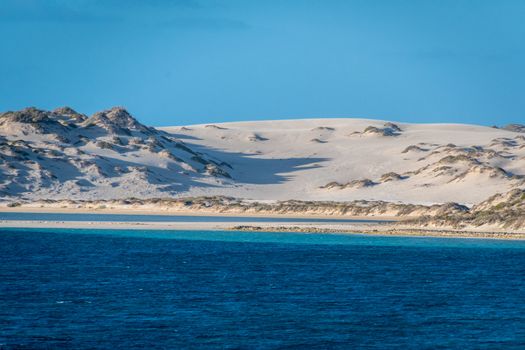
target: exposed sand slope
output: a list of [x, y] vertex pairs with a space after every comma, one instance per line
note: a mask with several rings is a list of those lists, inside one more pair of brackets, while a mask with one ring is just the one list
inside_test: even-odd
[[68, 108], [63, 108], [51, 112], [34, 109], [5, 113], [0, 116], [0, 201], [34, 201], [38, 199], [101, 199], [178, 197], [222, 195], [260, 201], [290, 200], [333, 201], [374, 200], [424, 204], [455, 202], [468, 205], [476, 204], [493, 195], [525, 186], [525, 136], [517, 126], [507, 130], [471, 125], [390, 123], [383, 121], [356, 119], [321, 119], [230, 123], [154, 129], [141, 124], [120, 107], [97, 113], [89, 118]]
[[232, 165], [231, 175], [236, 180], [234, 185], [221, 188], [196, 188], [191, 191], [192, 195], [226, 194], [231, 196], [261, 200], [289, 199], [346, 201], [359, 199], [395, 201], [414, 203], [432, 203], [457, 202], [469, 205], [477, 203], [496, 193], [501, 193], [524, 186], [525, 164], [525, 136], [517, 132], [480, 126], [453, 124], [395, 124], [382, 121], [358, 119], [310, 119], [300, 120], [246, 122], [161, 128], [196, 148], [208, 152]]

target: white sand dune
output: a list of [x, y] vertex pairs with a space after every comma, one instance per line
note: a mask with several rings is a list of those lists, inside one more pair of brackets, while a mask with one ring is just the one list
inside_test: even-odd
[[378, 200], [424, 204], [451, 202], [473, 205], [495, 194], [525, 187], [525, 136], [515, 128], [508, 130], [463, 124], [412, 124], [360, 119], [317, 119], [246, 122], [150, 128], [139, 123], [123, 109], [115, 108], [88, 118], [69, 109], [62, 109], [51, 112], [32, 109], [0, 115], [0, 197], [6, 201], [46, 199], [96, 199], [174, 197], [221, 195], [260, 201], [286, 200], [290, 199], [342, 201], [361, 200]]
[[[209, 152], [232, 166], [231, 174], [235, 182], [220, 188], [195, 188], [190, 192], [194, 195], [222, 194], [238, 197], [265, 200], [288, 199], [345, 201], [358, 199], [395, 201], [427, 204], [453, 201], [468, 204], [480, 202], [495, 193], [505, 192], [515, 187], [523, 187], [525, 171], [525, 141], [520, 133], [488, 127], [458, 124], [412, 124], [360, 119], [310, 119], [296, 120], [226, 123], [220, 125], [222, 129], [211, 129], [201, 125], [192, 125], [189, 130], [182, 130], [178, 127], [160, 128], [182, 139], [190, 145]], [[249, 138], [255, 134], [263, 138], [265, 142], [254, 142]], [[373, 185], [359, 185], [367, 180]], [[325, 186], [331, 183], [336, 183], [342, 186]]]

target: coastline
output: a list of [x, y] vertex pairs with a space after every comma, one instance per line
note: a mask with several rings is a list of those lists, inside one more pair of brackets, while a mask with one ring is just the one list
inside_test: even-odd
[[438, 228], [425, 228], [384, 223], [322, 223], [272, 222], [148, 222], [112, 222], [84, 221], [4, 220], [0, 220], [0, 228], [15, 228], [19, 229], [24, 228], [34, 229], [38, 228], [51, 229], [76, 229], [139, 230], [164, 230], [169, 231], [186, 230], [193, 231], [198, 230], [221, 231], [266, 232], [288, 232], [308, 234], [312, 233], [327, 234], [354, 234], [376, 236], [429, 237], [456, 238], [483, 239], [516, 240], [525, 240], [525, 232], [491, 229], [460, 229]]
[[[68, 215], [79, 215], [73, 220], [86, 221], [110, 221], [135, 222], [144, 228], [143, 222], [191, 222], [200, 221], [237, 222], [247, 230], [251, 225], [253, 230], [259, 230], [257, 223], [264, 221], [279, 229], [291, 230], [293, 221], [307, 223], [309, 227], [302, 226], [292, 229], [307, 232], [329, 229], [346, 232], [392, 232], [396, 234], [413, 235], [466, 236], [470, 237], [489, 236], [520, 238], [525, 234], [525, 218], [522, 207], [525, 196], [525, 190], [515, 190], [504, 194], [493, 196], [486, 201], [471, 208], [455, 203], [445, 203], [428, 205], [377, 201], [363, 201], [343, 202], [323, 201], [319, 202], [298, 200], [263, 202], [222, 196], [208, 197], [165, 198], [108, 200], [41, 200], [34, 202], [27, 201], [0, 203], [0, 213], [5, 213], [1, 220], [28, 220], [69, 221]], [[314, 221], [341, 223], [350, 221], [353, 226], [337, 226], [333, 227], [321, 226]], [[356, 227], [357, 222], [379, 224], [375, 227]], [[283, 222], [288, 222], [286, 226], [278, 225]], [[219, 229], [225, 229], [224, 225], [219, 225]]]
[[323, 215], [318, 215], [307, 213], [302, 214], [296, 212], [288, 214], [284, 213], [261, 213], [246, 211], [229, 211], [200, 209], [184, 210], [177, 208], [164, 209], [156, 208], [95, 208], [79, 207], [81, 208], [42, 207], [25, 205], [23, 206], [10, 208], [4, 206], [0, 207], [0, 213], [4, 212], [23, 213], [45, 213], [68, 214], [101, 214], [136, 215], [182, 216], [193, 216], [197, 217], [201, 216], [220, 217], [243, 217], [266, 218], [286, 218], [295, 219], [293, 218], [303, 219], [307, 218], [312, 219], [331, 219], [336, 220], [340, 219], [351, 220], [373, 220], [398, 221], [408, 220], [408, 217], [401, 217], [390, 215], [370, 215], [366, 216], [352, 215], [339, 215], [335, 214]]

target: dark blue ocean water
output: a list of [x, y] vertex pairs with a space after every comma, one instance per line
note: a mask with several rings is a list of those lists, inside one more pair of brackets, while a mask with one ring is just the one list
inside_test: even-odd
[[279, 233], [203, 232], [1, 229], [0, 234], [0, 348], [85, 349], [89, 348], [158, 349], [208, 348], [247, 349], [304, 349], [401, 348], [424, 349], [447, 348], [466, 349], [525, 348], [525, 242], [424, 238], [380, 237]]

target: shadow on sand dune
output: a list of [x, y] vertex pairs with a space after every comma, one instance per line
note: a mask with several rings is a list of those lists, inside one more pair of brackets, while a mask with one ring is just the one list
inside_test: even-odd
[[253, 153], [230, 152], [189, 142], [184, 142], [194, 150], [208, 155], [216, 159], [231, 165], [232, 169], [228, 170], [236, 184], [281, 184], [293, 178], [293, 172], [317, 168], [321, 167], [320, 163], [330, 160], [327, 158], [316, 157], [284, 158], [265, 158], [261, 155]]

